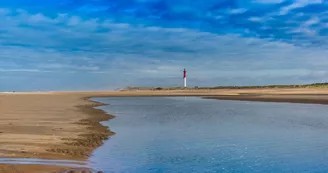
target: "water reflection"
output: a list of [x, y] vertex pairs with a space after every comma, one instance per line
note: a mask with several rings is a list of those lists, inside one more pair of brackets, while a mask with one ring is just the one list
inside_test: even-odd
[[116, 172], [134, 172], [138, 173], [153, 172], [255, 172], [328, 172], [328, 166], [326, 160], [328, 160], [328, 139], [326, 135], [328, 131], [328, 107], [324, 105], [319, 105], [280, 103], [268, 103], [207, 100], [192, 97], [182, 98], [139, 97], [141, 98], [97, 98], [96, 100], [111, 104], [101, 108], [118, 117], [106, 123], [116, 134], [94, 153], [90, 160], [89, 166], [109, 173]]

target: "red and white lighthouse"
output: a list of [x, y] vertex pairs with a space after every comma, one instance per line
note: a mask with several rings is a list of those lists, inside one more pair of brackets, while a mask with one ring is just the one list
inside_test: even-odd
[[187, 87], [187, 73], [186, 69], [184, 69], [183, 74], [184, 83], [184, 87]]

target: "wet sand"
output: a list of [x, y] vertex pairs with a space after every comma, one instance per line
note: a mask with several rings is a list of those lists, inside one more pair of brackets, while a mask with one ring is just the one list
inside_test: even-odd
[[[103, 104], [94, 102], [87, 100], [91, 97], [116, 96], [203, 96], [210, 98], [229, 100], [265, 101], [282, 102], [311, 103], [328, 104], [328, 89], [221, 89], [219, 90], [199, 90], [153, 91], [135, 91], [113, 92], [64, 92], [32, 93], [0, 93], [0, 158], [36, 158], [55, 159], [86, 160], [90, 155], [94, 149], [98, 147], [113, 134], [108, 128], [99, 124], [100, 121], [105, 121], [115, 117], [100, 110], [92, 108]], [[26, 173], [43, 172], [56, 172], [65, 168], [59, 167], [39, 165], [8, 165], [0, 164], [0, 173], [22, 172]]]
[[58, 167], [54, 166], [34, 165], [8, 165], [0, 164], [0, 173], [23, 173], [27, 172], [40, 173], [55, 173], [59, 172], [63, 170], [65, 170], [65, 168]]
[[242, 94], [244, 95], [226, 96], [217, 96], [203, 97], [209, 99], [226, 100], [247, 101], [269, 102], [275, 102], [290, 103], [294, 103], [315, 104], [328, 104], [328, 94], [305, 94], [293, 95], [283, 94], [279, 95], [279, 94], [274, 95], [264, 94]]
[[[114, 117], [103, 112], [103, 111], [92, 108], [103, 104], [88, 101], [84, 94], [58, 94], [54, 93], [50, 94], [37, 93], [23, 94], [16, 93], [14, 94], [0, 94], [0, 158], [34, 158], [57, 159], [80, 160], [84, 160], [88, 158], [94, 149], [101, 145], [113, 133], [109, 131], [107, 127], [100, 125], [99, 122], [108, 120]], [[8, 166], [0, 165], [0, 173], [5, 172], [11, 172], [15, 169], [19, 170], [24, 169], [26, 173], [39, 171], [44, 172], [49, 169], [49, 166], [37, 166], [15, 165]]]

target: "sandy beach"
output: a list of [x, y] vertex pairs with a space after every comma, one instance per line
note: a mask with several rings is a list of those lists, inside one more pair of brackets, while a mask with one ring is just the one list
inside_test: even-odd
[[[56, 159], [79, 160], [86, 160], [96, 148], [103, 144], [103, 140], [107, 140], [114, 133], [98, 123], [101, 121], [105, 121], [115, 117], [112, 115], [108, 115], [104, 112], [93, 108], [103, 104], [94, 102], [87, 100], [91, 97], [118, 96], [201, 96], [218, 99], [227, 100], [266, 101], [277, 102], [284, 102], [307, 103], [328, 104], [328, 89], [222, 89], [220, 90], [186, 90], [164, 91], [137, 91], [103, 92], [74, 92], [20, 93], [0, 93], [0, 158], [33, 158]], [[8, 165], [0, 164], [0, 173], [22, 172], [26, 173], [57, 172], [65, 168], [63, 167], [32, 165]]]
[[[102, 111], [91, 107], [102, 105], [86, 100], [85, 95], [75, 94], [59, 94], [53, 93], [49, 94], [39, 93], [22, 93], [20, 94], [1, 94], [0, 99], [0, 158], [35, 158], [56, 159], [85, 160], [95, 148], [101, 145], [103, 140], [107, 139], [112, 133], [105, 127], [101, 126], [98, 122], [110, 119], [112, 116], [106, 114]], [[23, 166], [25, 171], [22, 172], [44, 172], [51, 169], [47, 166], [43, 169], [44, 166]], [[14, 166], [0, 166], [0, 172], [12, 172], [13, 169], [21, 170], [21, 166], [16, 165]], [[56, 172], [59, 168], [54, 170]]]

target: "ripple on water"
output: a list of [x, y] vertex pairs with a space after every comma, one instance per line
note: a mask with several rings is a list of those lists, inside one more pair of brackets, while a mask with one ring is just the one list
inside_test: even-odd
[[205, 100], [198, 98], [166, 98], [162, 97], [140, 98], [110, 98], [99, 98], [95, 100], [110, 104], [101, 108], [116, 116], [116, 118], [104, 124], [109, 126], [117, 134], [95, 151], [89, 161], [92, 168], [98, 168], [107, 173], [121, 173], [125, 172], [144, 173], [163, 172], [167, 173], [184, 172], [188, 173], [217, 172], [240, 173], [269, 172], [328, 172], [328, 139], [326, 135], [328, 131], [328, 105], [313, 105], [282, 103], [269, 103]]
[[69, 169], [61, 171], [60, 173], [104, 173], [101, 171], [96, 171], [92, 169], [86, 168], [71, 168], [73, 169]]

